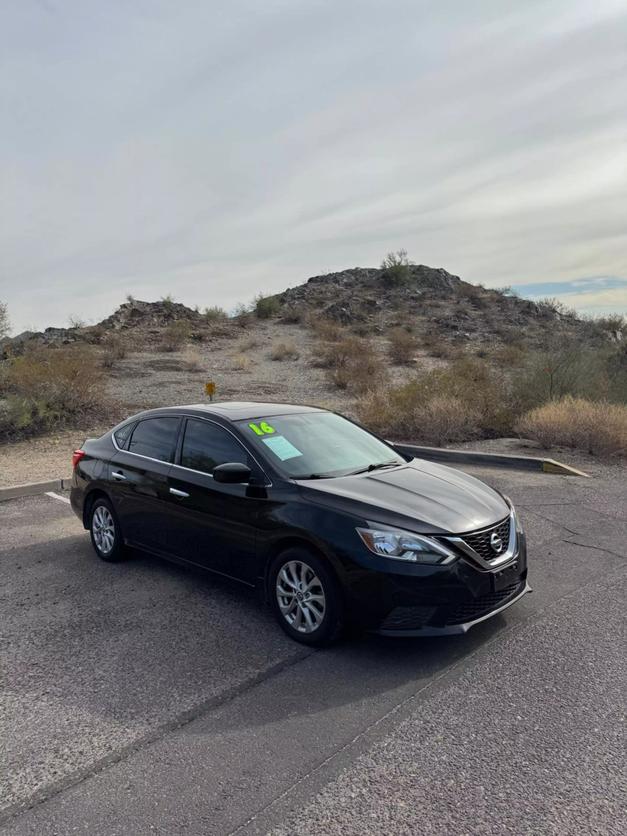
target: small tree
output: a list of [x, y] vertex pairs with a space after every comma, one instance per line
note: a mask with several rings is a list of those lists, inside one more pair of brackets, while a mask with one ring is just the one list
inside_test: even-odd
[[264, 296], [263, 294], [259, 294], [254, 301], [254, 312], [257, 318], [262, 319], [268, 319], [277, 315], [281, 304], [275, 296]]
[[8, 336], [10, 329], [10, 322], [6, 303], [0, 302], [0, 339]]
[[401, 249], [395, 252], [391, 252], [386, 255], [381, 264], [382, 276], [385, 283], [391, 287], [400, 286], [408, 282], [411, 274], [410, 268], [413, 263], [409, 260], [405, 249]]

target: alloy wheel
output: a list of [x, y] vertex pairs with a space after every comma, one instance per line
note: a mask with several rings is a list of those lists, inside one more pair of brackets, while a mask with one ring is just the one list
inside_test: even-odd
[[301, 633], [310, 634], [316, 631], [323, 622], [326, 609], [326, 598], [322, 583], [312, 568], [302, 561], [292, 560], [284, 564], [278, 572], [275, 590], [280, 611], [287, 623], [295, 630]]
[[100, 553], [104, 555], [110, 554], [115, 544], [115, 524], [111, 513], [106, 506], [99, 505], [94, 512], [92, 519], [92, 531], [95, 545]]

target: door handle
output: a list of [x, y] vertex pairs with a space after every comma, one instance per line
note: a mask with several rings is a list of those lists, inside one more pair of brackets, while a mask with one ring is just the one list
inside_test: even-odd
[[112, 478], [119, 481], [125, 481], [126, 479], [125, 475], [121, 472], [120, 471], [116, 472], [112, 472]]
[[170, 494], [171, 494], [179, 498], [188, 498], [190, 494], [186, 492], [175, 488], [170, 487], [169, 490]]

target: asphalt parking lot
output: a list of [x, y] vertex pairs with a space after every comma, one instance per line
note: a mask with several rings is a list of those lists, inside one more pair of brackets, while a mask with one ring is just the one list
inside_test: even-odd
[[1, 706], [0, 831], [7, 834], [67, 834], [394, 833], [620, 833], [624, 823], [625, 592], [626, 588], [627, 488], [624, 469], [606, 468], [591, 479], [472, 469], [511, 496], [523, 517], [529, 540], [531, 596], [462, 637], [397, 641], [368, 635], [324, 651], [309, 651], [287, 640], [254, 595], [238, 587], [140, 554], [125, 564], [109, 565], [98, 561], [80, 524], [62, 499], [44, 496], [0, 503], [0, 602]]

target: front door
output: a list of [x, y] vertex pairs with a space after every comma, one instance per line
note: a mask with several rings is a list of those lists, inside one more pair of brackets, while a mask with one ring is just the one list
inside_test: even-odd
[[214, 481], [212, 473], [215, 466], [228, 462], [239, 462], [249, 465], [259, 481], [265, 480], [263, 474], [240, 441], [226, 428], [208, 419], [187, 418], [178, 458], [169, 475], [169, 533], [171, 550], [181, 558], [214, 571], [252, 583], [255, 579], [255, 537], [258, 517], [267, 502], [257, 489], [245, 484], [223, 484]]

